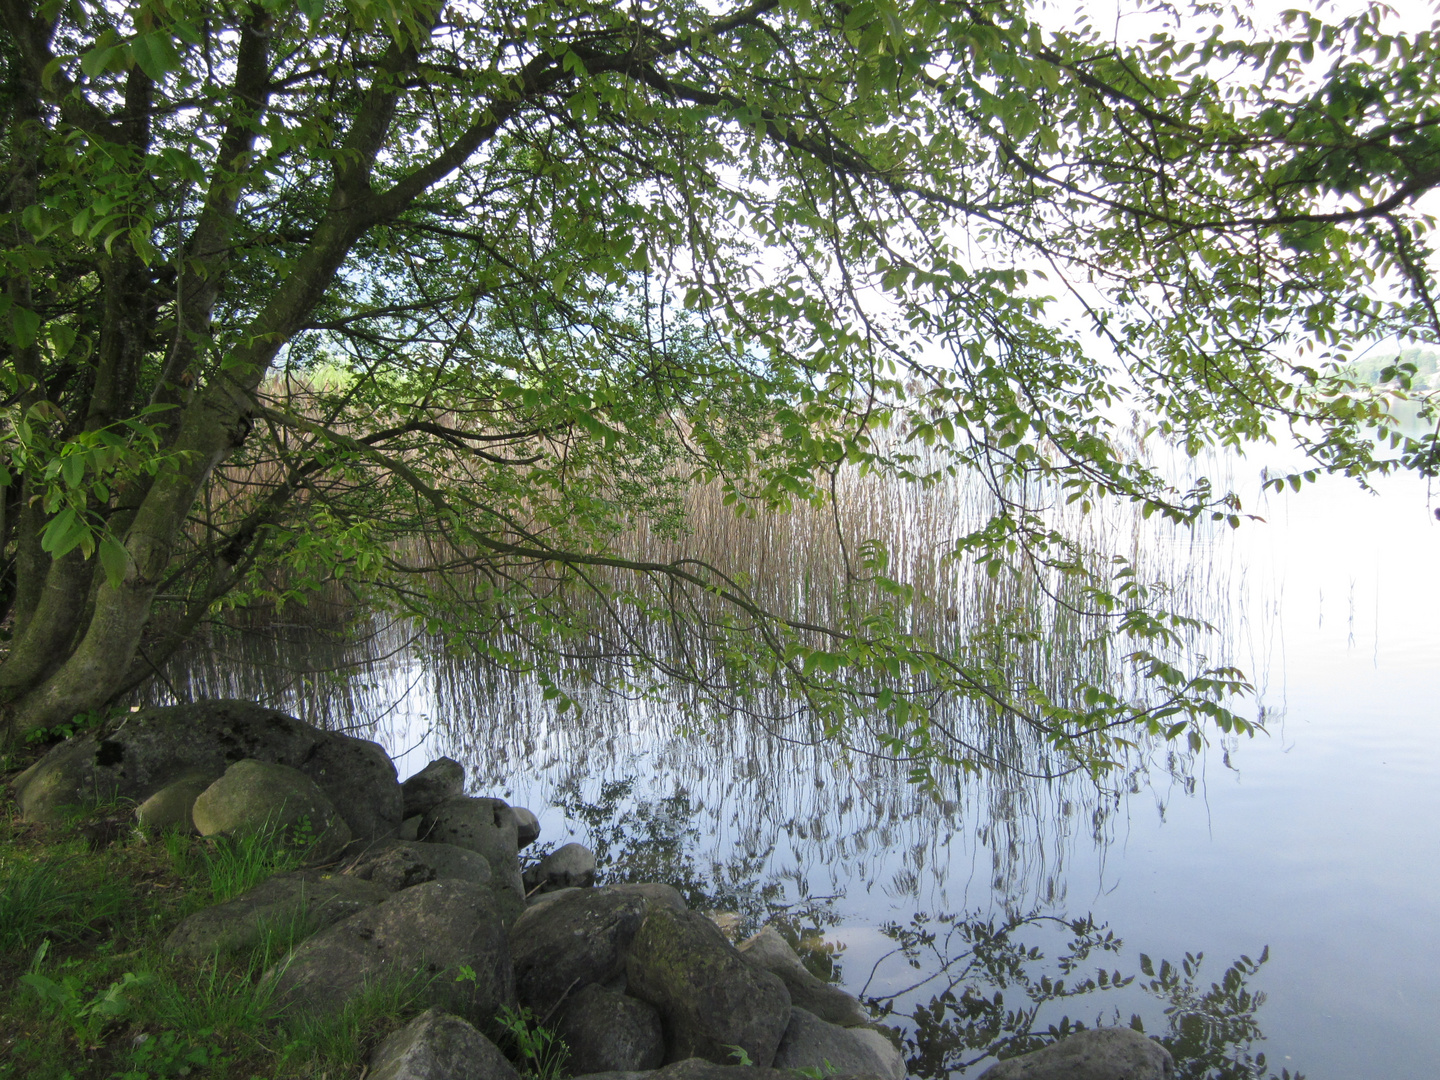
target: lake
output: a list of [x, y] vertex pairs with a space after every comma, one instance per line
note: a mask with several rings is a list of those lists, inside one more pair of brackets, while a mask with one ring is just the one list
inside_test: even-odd
[[[1440, 1058], [1440, 721], [1435, 674], [1440, 653], [1440, 534], [1424, 481], [1395, 477], [1368, 493], [1331, 478], [1300, 494], [1250, 500], [1264, 522], [1192, 535], [1118, 515], [1106, 528], [1134, 529], [1133, 549], [1177, 577], [1218, 631], [1211, 643], [1253, 676], [1267, 735], [1214, 741], [1196, 757], [1155, 747], [1101, 791], [1084, 778], [948, 777], [940, 800], [919, 796], [892, 763], [782, 741], [787, 732], [713, 714], [687, 725], [671, 702], [593, 699], [578, 689], [583, 715], [557, 717], [533, 681], [486, 670], [392, 624], [360, 644], [339, 645], [303, 625], [215, 635], [168, 668], [175, 694], [247, 696], [381, 741], [407, 775], [442, 753], [466, 763], [472, 794], [497, 794], [540, 815], [543, 842], [590, 842], [620, 877], [668, 872], [731, 913], [742, 931], [775, 916], [804, 947], [809, 964], [904, 1019], [916, 1074], [977, 1076], [996, 1041], [1068, 1022], [1140, 1023], [1193, 1055], [1182, 1076], [1306, 1075], [1311, 1080], [1431, 1080]], [[921, 529], [944, 529], [944, 507]]]

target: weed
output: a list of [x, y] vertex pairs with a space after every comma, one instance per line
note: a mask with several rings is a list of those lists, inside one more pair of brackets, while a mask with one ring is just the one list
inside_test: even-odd
[[183, 878], [188, 878], [197, 871], [197, 855], [193, 836], [190, 831], [177, 824], [166, 829], [161, 835], [161, 842], [164, 849], [170, 866], [177, 875]]
[[124, 904], [124, 892], [112, 883], [84, 883], [71, 870], [76, 864], [74, 859], [46, 859], [30, 863], [13, 860], [0, 862], [0, 953], [25, 951], [46, 938], [67, 942], [78, 940], [96, 925], [117, 913]]
[[301, 1076], [318, 1075], [317, 1063], [324, 1061], [328, 1071], [338, 1069], [342, 1075], [355, 1069], [377, 1041], [396, 1028], [414, 1012], [414, 1004], [431, 980], [416, 974], [408, 977], [382, 980], [369, 986], [338, 1013], [330, 1016], [303, 1017], [288, 1024], [290, 1042], [281, 1050], [281, 1064], [290, 1069], [298, 1068]]
[[494, 1019], [502, 1035], [497, 1042], [526, 1080], [561, 1080], [566, 1074], [565, 1068], [569, 1054], [568, 1047], [555, 1031], [541, 1024], [533, 1012], [524, 1006], [516, 1010], [504, 1005]]
[[128, 1067], [113, 1073], [113, 1080], [155, 1080], [162, 1078], [189, 1076], [198, 1070], [219, 1070], [230, 1064], [230, 1058], [209, 1042], [215, 1033], [207, 1029], [200, 1029], [186, 1034], [166, 1030], [156, 1035], [143, 1034], [134, 1041], [125, 1063]]
[[303, 822], [294, 834], [284, 829], [269, 827], [231, 837], [216, 838], [199, 849], [199, 857], [209, 881], [211, 893], [216, 901], [221, 902], [232, 899], [275, 874], [295, 870], [302, 866], [313, 842], [308, 840], [308, 822]]
[[737, 1045], [731, 1045], [727, 1044], [726, 1047], [730, 1052], [729, 1056], [736, 1059], [736, 1065], [743, 1067], [753, 1067], [755, 1063], [751, 1058], [747, 1051], [744, 1047]]
[[184, 1031], [209, 1030], [229, 1034], [255, 1031], [274, 1020], [279, 1010], [274, 1000], [274, 983], [263, 978], [269, 956], [264, 952], [253, 956], [243, 967], [229, 968], [222, 964], [219, 957], [212, 957], [200, 966], [192, 978], [180, 979], [170, 976], [158, 980], [148, 1003], [147, 1014], [160, 1028]]
[[20, 983], [32, 989], [71, 1030], [79, 1047], [84, 1050], [97, 1046], [105, 1028], [130, 1013], [134, 1005], [128, 993], [149, 983], [152, 977], [128, 972], [106, 989], [92, 994], [77, 975], [64, 975], [57, 981], [38, 972], [48, 952], [49, 943], [47, 939], [37, 951], [30, 971], [20, 977]]
[[39, 728], [29, 731], [26, 736], [26, 742], [32, 744], [42, 743], [47, 744], [54, 743], [68, 739], [79, 733], [91, 730], [124, 713], [125, 709], [117, 706], [106, 710], [94, 710], [78, 713], [68, 720], [47, 728]]

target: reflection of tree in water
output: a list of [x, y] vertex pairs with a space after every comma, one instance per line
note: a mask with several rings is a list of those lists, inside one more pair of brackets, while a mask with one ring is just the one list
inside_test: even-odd
[[[806, 898], [798, 903], [787, 903], [785, 882], [773, 876], [765, 879], [766, 857], [733, 850], [725, 863], [715, 860], [704, 866], [691, 850], [703, 837], [693, 823], [697, 811], [686, 789], [678, 786], [666, 797], [639, 800], [621, 812], [636, 786], [635, 778], [603, 782], [597, 801], [587, 802], [576, 787], [557, 791], [556, 804], [573, 820], [584, 824], [587, 844], [597, 859], [597, 883], [662, 882], [675, 886], [692, 909], [733, 914], [735, 933], [749, 935], [769, 921], [795, 944], [819, 942], [821, 927], [834, 925], [839, 919], [827, 905], [828, 898]], [[833, 950], [806, 948], [802, 954], [816, 975], [838, 982], [839, 966], [829, 957]], [[533, 856], [538, 862], [553, 846], [536, 844]]]
[[[1099, 961], [1120, 962], [1124, 943], [1110, 929], [1086, 916], [1075, 920], [1034, 913], [998, 921], [945, 915], [916, 915], [908, 926], [893, 922], [881, 928], [896, 947], [877, 962], [858, 992], [879, 1022], [900, 1030], [911, 1076], [929, 1080], [958, 1075], [992, 1059], [1025, 1053], [1087, 1026], [1124, 1023], [1120, 1009], [1104, 995], [1141, 991], [1163, 1007], [1164, 1032], [1149, 1031], [1174, 1055], [1179, 1080], [1304, 1080], [1299, 1074], [1268, 1072], [1265, 1054], [1253, 1049], [1263, 1038], [1257, 1015], [1266, 997], [1246, 985], [1268, 960], [1268, 947], [1257, 960], [1242, 956], [1206, 988], [1199, 978], [1204, 954], [1189, 954], [1177, 965], [1140, 954], [1138, 973], [1126, 974]], [[785, 904], [785, 883], [764, 876], [765, 859], [733, 852], [728, 861], [703, 865], [692, 850], [703, 838], [693, 823], [696, 808], [683, 786], [662, 797], [629, 802], [637, 781], [631, 778], [604, 782], [595, 801], [587, 801], [576, 786], [558, 793], [556, 802], [572, 820], [583, 825], [603, 882], [660, 881], [674, 885], [694, 909], [735, 914], [735, 932], [746, 935], [769, 922], [786, 937], [815, 975], [837, 984], [843, 981], [837, 948], [825, 942], [822, 932], [840, 921], [824, 897]], [[905, 963], [916, 974], [909, 983], [884, 995], [868, 993], [882, 963]], [[1027, 930], [1037, 933], [1059, 930], [1067, 940], [1053, 958], [1021, 939]], [[1091, 1023], [1052, 1014], [1081, 1005], [1097, 1007]], [[1146, 1032], [1142, 1016], [1131, 1014], [1129, 1025]], [[552, 845], [535, 845], [534, 858], [547, 854]]]
[[[1105, 960], [1118, 961], [1124, 944], [1108, 927], [1085, 916], [1074, 920], [1034, 913], [1002, 920], [917, 915], [908, 926], [892, 923], [882, 928], [897, 948], [877, 962], [860, 994], [881, 1022], [901, 1027], [911, 1075], [927, 1079], [961, 1074], [979, 1063], [1029, 1052], [1085, 1027], [1124, 1024], [1120, 1007], [1107, 1002], [1106, 995], [1138, 988], [1163, 1005], [1165, 1031], [1147, 1030], [1141, 1015], [1132, 1012], [1128, 1026], [1156, 1037], [1173, 1055], [1179, 1080], [1276, 1080], [1262, 1052], [1252, 1050], [1264, 1038], [1256, 1016], [1266, 997], [1246, 985], [1268, 959], [1268, 946], [1256, 960], [1242, 955], [1207, 989], [1199, 979], [1204, 954], [1188, 954], [1178, 965], [1140, 955], [1138, 975], [1103, 966]], [[913, 983], [887, 995], [866, 993], [882, 962], [902, 957], [916, 973]], [[1069, 938], [1053, 958], [1021, 939], [1026, 930], [1063, 930]], [[1082, 1006], [1096, 1007], [1095, 1020], [1089, 1024], [1065, 1014], [1051, 1021], [1054, 1012]], [[1278, 1080], [1304, 1080], [1283, 1069]]]

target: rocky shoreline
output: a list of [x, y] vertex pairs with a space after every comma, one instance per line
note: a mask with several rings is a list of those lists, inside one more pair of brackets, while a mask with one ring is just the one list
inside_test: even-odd
[[[332, 1015], [381, 985], [400, 988], [425, 1011], [373, 1051], [366, 1080], [517, 1080], [518, 1075], [494, 1043], [500, 1018], [523, 1009], [565, 1041], [570, 1075], [618, 1080], [716, 1080], [744, 1067], [746, 1080], [802, 1075], [904, 1080], [907, 1066], [890, 1031], [873, 1023], [858, 999], [812, 975], [773, 926], [735, 945], [708, 916], [688, 909], [676, 889], [661, 883], [595, 886], [595, 859], [581, 844], [569, 843], [522, 871], [521, 852], [540, 835], [536, 815], [495, 798], [466, 795], [463, 767], [443, 757], [401, 784], [385, 750], [373, 742], [320, 729], [254, 703], [221, 701], [146, 710], [57, 746], [14, 781], [15, 797], [26, 819], [54, 820], [75, 804], [128, 800], [143, 829], [179, 828], [217, 837], [262, 833], [305, 853], [307, 867], [272, 877], [232, 900], [193, 913], [170, 932], [167, 948], [191, 959], [252, 948], [282, 927], [290, 946], [263, 976], [288, 1017]], [[1175, 1075], [1167, 1052], [1154, 1042], [1122, 1028], [1086, 1033], [990, 1069], [990, 1079], [1062, 1077], [1078, 1080], [1156, 1080]]]

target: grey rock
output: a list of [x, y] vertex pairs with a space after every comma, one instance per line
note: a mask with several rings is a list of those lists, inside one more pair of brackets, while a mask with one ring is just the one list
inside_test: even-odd
[[489, 862], [492, 872], [492, 885], [507, 927], [525, 910], [525, 892], [518, 857], [518, 824], [512, 810], [501, 799], [462, 797], [448, 798], [437, 804], [426, 814], [421, 827], [420, 838], [426, 842], [451, 844], [479, 853]]
[[340, 733], [321, 733], [325, 735], [296, 767], [312, 779], [330, 798], [358, 841], [367, 842], [394, 837], [402, 818], [402, 794], [394, 765], [383, 748], [377, 743]]
[[625, 954], [653, 904], [644, 894], [606, 888], [570, 891], [551, 903], [528, 908], [509, 931], [518, 999], [540, 1016], [550, 1015], [570, 995], [590, 984], [611, 982], [625, 972]]
[[464, 794], [464, 766], [450, 757], [439, 757], [403, 782], [402, 787], [404, 810], [404, 817], [426, 814], [441, 802]]
[[195, 827], [202, 836], [236, 836], [267, 833], [289, 846], [304, 846], [308, 863], [322, 863], [336, 857], [352, 839], [349, 827], [322, 790], [307, 776], [295, 769], [252, 759], [238, 761], [196, 798], [191, 810]]
[[605, 1071], [657, 1070], [663, 1063], [665, 1043], [659, 1012], [648, 1004], [593, 982], [574, 993], [556, 1024], [556, 1030], [569, 1049], [568, 1068], [573, 1075]]
[[166, 950], [183, 957], [199, 960], [216, 953], [243, 951], [259, 946], [267, 932], [304, 937], [388, 899], [390, 893], [381, 886], [347, 876], [310, 870], [274, 876], [231, 901], [203, 909], [184, 919], [166, 939]]
[[1000, 1062], [981, 1074], [980, 1080], [1173, 1080], [1176, 1074], [1173, 1060], [1169, 1052], [1157, 1042], [1129, 1028], [1113, 1027], [1081, 1031], [1039, 1050]]
[[432, 1008], [386, 1039], [374, 1053], [366, 1076], [368, 1080], [519, 1080], [518, 1073], [497, 1047], [471, 1025], [460, 1018]]
[[524, 872], [523, 879], [527, 893], [544, 893], [561, 889], [592, 886], [594, 882], [597, 868], [594, 854], [582, 844], [572, 842], [561, 847]]
[[418, 840], [420, 828], [423, 820], [422, 815], [414, 815], [403, 820], [396, 834], [396, 839], [409, 842]]
[[844, 1027], [824, 1021], [804, 1009], [796, 1007], [791, 1009], [791, 1018], [775, 1054], [773, 1067], [777, 1069], [819, 1068], [827, 1072], [874, 1074], [890, 1080], [905, 1080], [907, 1070], [903, 1056], [882, 1034], [870, 1028]]
[[220, 774], [194, 770], [169, 783], [141, 803], [135, 810], [136, 822], [142, 829], [160, 831], [176, 828], [191, 835], [197, 831], [192, 818], [192, 808], [197, 797], [217, 779]]
[[[773, 1068], [717, 1064], [700, 1058], [691, 1058], [676, 1062], [654, 1071], [618, 1071], [587, 1074], [584, 1080], [797, 1080], [795, 1073]], [[863, 1074], [835, 1074], [826, 1080], [881, 1080], [879, 1078]]]
[[521, 807], [512, 807], [517, 819], [519, 847], [522, 849], [537, 840], [541, 831], [540, 824], [536, 815], [529, 810]]
[[545, 906], [566, 896], [579, 893], [583, 891], [577, 888], [570, 888], [544, 893], [535, 893], [527, 895], [527, 910]]
[[839, 988], [820, 979], [807, 969], [797, 954], [775, 928], [768, 925], [738, 946], [739, 951], [749, 961], [781, 978], [790, 994], [792, 1003], [825, 1021], [845, 1027], [854, 1027], [870, 1023], [870, 1018], [858, 1000]]
[[358, 840], [368, 841], [391, 836], [401, 820], [401, 790], [392, 765], [379, 745], [338, 733], [326, 732], [276, 710], [243, 701], [206, 701], [134, 712], [98, 731], [62, 742], [14, 781], [15, 797], [26, 820], [52, 821], [64, 818], [68, 806], [87, 805], [119, 798], [141, 803], [173, 781], [195, 771], [219, 777], [230, 764], [246, 758], [290, 766], [306, 774], [325, 792]]
[[[649, 904], [658, 904], [679, 912], [687, 910], [683, 897], [673, 886], [661, 883], [620, 883], [601, 887], [608, 893], [615, 895], [639, 896]], [[540, 907], [566, 896], [582, 892], [577, 888], [569, 888], [546, 893], [536, 893], [528, 899], [529, 908]]]
[[449, 844], [395, 841], [385, 841], [368, 851], [349, 868], [348, 873], [360, 879], [377, 883], [393, 892], [437, 879], [453, 878], [488, 886], [493, 876], [489, 863], [478, 853]]
[[696, 912], [678, 912], [659, 906], [652, 908], [630, 946], [626, 963], [629, 993], [659, 1008], [667, 1030], [667, 1060], [674, 1061], [697, 1056], [718, 1064], [732, 1061], [732, 1047], [740, 1046], [756, 1066], [769, 1067], [792, 1015], [789, 994], [779, 977], [747, 962], [711, 921]]
[[513, 971], [497, 903], [488, 887], [446, 878], [400, 891], [384, 902], [334, 924], [303, 942], [286, 962], [271, 969], [266, 978], [273, 981], [277, 1001], [289, 1012], [315, 1016], [333, 1015], [371, 986], [388, 982], [406, 985], [424, 1005], [438, 1007], [476, 1023], [487, 1023], [502, 1006], [515, 1005]]

